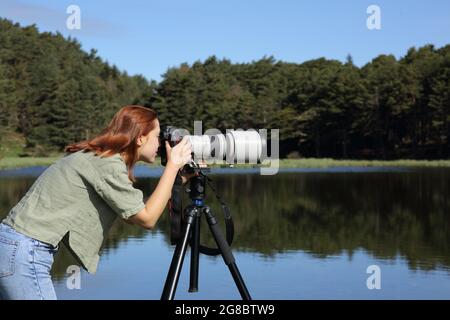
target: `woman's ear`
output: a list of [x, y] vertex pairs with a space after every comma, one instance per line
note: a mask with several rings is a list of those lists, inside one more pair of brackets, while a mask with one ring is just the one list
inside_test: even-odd
[[142, 145], [142, 138], [140, 137], [138, 137], [136, 141], [136, 143], [138, 147]]
[[138, 137], [137, 141], [137, 145], [140, 146], [143, 144], [144, 144], [145, 140], [144, 136], [142, 135]]

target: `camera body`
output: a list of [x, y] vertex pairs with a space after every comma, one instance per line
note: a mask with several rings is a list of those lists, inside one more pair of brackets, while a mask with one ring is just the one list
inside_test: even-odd
[[166, 167], [167, 161], [167, 155], [166, 151], [165, 142], [167, 141], [171, 147], [175, 146], [183, 137], [184, 136], [178, 136], [178, 129], [172, 126], [165, 126], [161, 128], [161, 129], [159, 137], [160, 145], [158, 152], [161, 158], [161, 164]]

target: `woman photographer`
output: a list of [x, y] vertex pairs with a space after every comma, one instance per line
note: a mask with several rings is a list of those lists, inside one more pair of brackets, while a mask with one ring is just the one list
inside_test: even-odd
[[[59, 244], [62, 240], [82, 266], [90, 273], [95, 273], [99, 259], [99, 251], [106, 235], [117, 217], [147, 229], [153, 229], [171, 196], [171, 191], [178, 171], [191, 159], [191, 147], [186, 137], [172, 149], [166, 141], [167, 164], [156, 188], [145, 203], [142, 191], [133, 187], [133, 169], [137, 161], [154, 162], [160, 143], [159, 139], [160, 127], [156, 112], [152, 109], [139, 106], [125, 106], [117, 112], [107, 127], [97, 136], [92, 139], [68, 145], [65, 149], [67, 154], [48, 168], [42, 173], [23, 197], [10, 211], [0, 225], [0, 299], [57, 299], [50, 274], [54, 254], [58, 251]], [[191, 177], [183, 176], [184, 183]]]

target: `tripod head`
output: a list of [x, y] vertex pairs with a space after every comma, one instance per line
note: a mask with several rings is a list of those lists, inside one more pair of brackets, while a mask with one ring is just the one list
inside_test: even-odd
[[206, 183], [205, 181], [206, 177], [201, 175], [193, 177], [190, 180], [189, 195], [191, 199], [193, 204], [200, 206], [204, 204]]
[[187, 164], [183, 170], [183, 171], [189, 174], [195, 173], [196, 175], [190, 179], [189, 191], [189, 195], [191, 199], [193, 204], [200, 206], [204, 204], [206, 185], [208, 177], [205, 174], [206, 172], [210, 173], [210, 169], [208, 168], [193, 167]]

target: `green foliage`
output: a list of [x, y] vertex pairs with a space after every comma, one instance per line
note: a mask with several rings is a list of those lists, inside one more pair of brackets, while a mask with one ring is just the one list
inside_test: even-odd
[[94, 49], [89, 54], [81, 50], [81, 45], [74, 39], [65, 39], [61, 34], [39, 33], [35, 26], [21, 27], [5, 19], [0, 19], [0, 125], [2, 130], [22, 134], [26, 140], [26, 149], [23, 154], [46, 154], [50, 151], [61, 151], [66, 144], [91, 137], [100, 131], [110, 120], [113, 114], [122, 106], [141, 98], [149, 87], [147, 82], [141, 75], [132, 77], [103, 61], [97, 55]]
[[312, 157], [376, 159], [434, 159], [448, 158], [450, 149], [450, 82], [450, 45], [437, 49], [431, 45], [410, 49], [404, 57], [397, 59], [391, 55], [380, 55], [361, 68], [355, 66], [350, 54], [344, 62], [320, 58], [299, 64], [282, 62], [269, 57], [247, 63], [235, 63], [212, 56], [205, 60], [169, 68], [160, 83], [149, 82], [141, 76], [130, 76], [98, 58], [95, 50], [85, 53], [76, 39], [65, 39], [61, 34], [39, 33], [35, 26], [21, 27], [6, 20], [0, 20], [0, 126], [5, 131], [23, 134], [29, 149], [41, 149], [59, 151], [68, 143], [92, 137], [102, 129], [121, 106], [128, 104], [140, 104], [154, 108], [158, 113], [160, 123], [183, 127], [192, 132], [194, 120], [203, 120], [203, 129], [216, 128], [223, 132], [227, 129], [280, 128], [280, 151], [282, 156], [295, 153], [299, 157]]
[[400, 61], [390, 55], [380, 55], [361, 68], [356, 68], [350, 55], [346, 63], [322, 58], [298, 64], [275, 61], [273, 57], [265, 57], [252, 63], [232, 64], [227, 59], [219, 60], [213, 56], [202, 62], [198, 61], [191, 65], [185, 64], [169, 69], [158, 86], [156, 96], [152, 96], [153, 106], [162, 112], [163, 121], [190, 129], [194, 120], [203, 120], [204, 127], [224, 130], [228, 128], [279, 128], [281, 153], [285, 155], [294, 152], [303, 157], [358, 158], [376, 159], [415, 158], [419, 159], [448, 158], [450, 149], [449, 130], [449, 46], [436, 50], [432, 45], [417, 49], [413, 48]]

